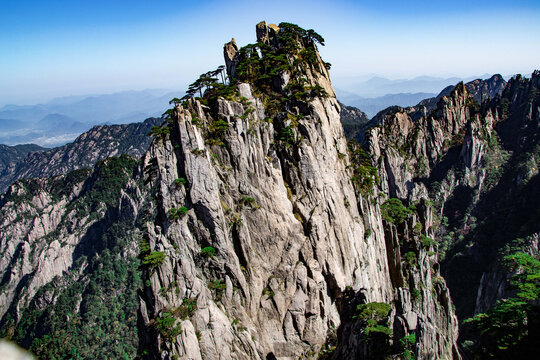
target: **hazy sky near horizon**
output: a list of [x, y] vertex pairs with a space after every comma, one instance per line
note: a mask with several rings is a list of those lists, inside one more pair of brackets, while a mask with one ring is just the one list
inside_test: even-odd
[[263, 19], [272, 24], [284, 21], [296, 23], [305, 28], [313, 28], [326, 39], [326, 46], [320, 49], [323, 58], [333, 64], [331, 74], [336, 85], [350, 77], [367, 77], [375, 74], [390, 78], [409, 78], [422, 75], [466, 77], [488, 73], [514, 74], [519, 73], [529, 74], [534, 68], [540, 68], [540, 0], [488, 1], [351, 1], [345, 0], [257, 1], [123, 1], [99, 0], [87, 1], [28, 0], [24, 1], [4, 1], [0, 3], [0, 106], [10, 103], [31, 104], [48, 100], [52, 97], [155, 88], [183, 89], [202, 73], [223, 63], [222, 46], [234, 36], [240, 46], [255, 41], [255, 24]]

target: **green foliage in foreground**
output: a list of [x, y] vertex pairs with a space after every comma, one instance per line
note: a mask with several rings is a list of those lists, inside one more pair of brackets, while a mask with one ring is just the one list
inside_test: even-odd
[[173, 220], [175, 220], [188, 213], [188, 208], [184, 206], [181, 207], [177, 209], [175, 208], [170, 209], [168, 212], [169, 218]]
[[187, 182], [188, 181], [184, 178], [176, 178], [174, 181], [176, 185], [181, 186], [185, 186]]
[[402, 356], [404, 360], [414, 360], [415, 358], [413, 354], [414, 350], [414, 346], [416, 342], [416, 336], [414, 333], [407, 335], [400, 339], [399, 342], [399, 347], [401, 348], [402, 352]]
[[420, 237], [421, 242], [423, 247], [427, 249], [431, 248], [432, 246], [436, 247], [436, 244], [434, 239], [426, 236], [423, 234], [421, 234]]
[[209, 258], [215, 256], [216, 250], [214, 247], [209, 246], [201, 249], [201, 254], [206, 257]]
[[179, 317], [184, 320], [187, 319], [194, 314], [194, 313], [197, 309], [197, 302], [196, 298], [184, 298], [182, 304], [179, 308], [178, 307], [176, 312], [177, 312]]
[[162, 126], [164, 127], [158, 126], [153, 126], [151, 130], [151, 131], [146, 134], [147, 136], [160, 137], [160, 136], [163, 137], [166, 135], [170, 134], [170, 128], [167, 126]]
[[176, 337], [181, 333], [182, 329], [180, 324], [176, 324], [177, 321], [173, 314], [168, 312], [165, 312], [160, 316], [155, 319], [154, 324], [155, 327], [165, 339], [172, 342], [176, 342]]
[[485, 313], [478, 314], [472, 318], [465, 320], [465, 323], [471, 323], [479, 329], [482, 335], [484, 351], [496, 357], [507, 355], [520, 346], [528, 337], [533, 326], [538, 326], [538, 316], [539, 310], [538, 301], [540, 294], [540, 260], [524, 252], [518, 251], [504, 257], [502, 262], [513, 274], [511, 284], [516, 289], [516, 295], [510, 298], [499, 300], [494, 307]]
[[357, 306], [357, 315], [353, 318], [361, 320], [380, 319], [385, 318], [388, 314], [391, 308], [389, 304], [380, 302], [371, 302], [373, 303], [361, 304]]
[[[107, 230], [102, 240], [113, 245], [103, 251], [97, 256], [87, 259], [83, 256], [77, 260], [72, 271], [61, 278], [55, 278], [52, 282], [40, 289], [36, 295], [36, 299], [49, 297], [54, 294], [56, 302], [43, 306], [47, 302], [41, 302], [40, 308], [34, 302], [22, 311], [20, 322], [16, 324], [12, 321], [1, 329], [0, 336], [10, 338], [29, 350], [40, 359], [131, 359], [136, 357], [138, 344], [137, 319], [138, 304], [137, 290], [141, 283], [138, 259], [124, 254], [127, 241], [126, 234], [129, 230], [129, 226], [116, 224]], [[89, 264], [84, 270], [83, 280], [77, 280], [79, 269], [86, 260]]]
[[370, 158], [362, 147], [356, 141], [350, 141], [348, 144], [348, 148], [351, 160], [351, 165], [353, 169], [353, 175], [350, 179], [363, 196], [371, 195], [375, 186], [379, 181], [377, 170], [372, 164]]
[[96, 207], [98, 203], [103, 202], [114, 207], [117, 203], [121, 192], [126, 186], [126, 185], [133, 176], [133, 172], [136, 167], [138, 162], [137, 159], [127, 155], [122, 155], [119, 157], [114, 157], [108, 158], [96, 164], [97, 180], [93, 185], [91, 193], [88, 195], [92, 211]]
[[216, 301], [217, 300], [221, 300], [222, 295], [226, 288], [226, 283], [222, 280], [216, 280], [208, 282], [208, 288], [212, 291], [214, 292]]

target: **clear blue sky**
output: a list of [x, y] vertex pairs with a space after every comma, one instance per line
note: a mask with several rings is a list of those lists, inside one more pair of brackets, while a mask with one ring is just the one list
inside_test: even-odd
[[488, 1], [372, 1], [320, 0], [226, 1], [91, 1], [69, 0], [13, 1], [1, 0], [0, 5], [0, 106], [9, 103], [34, 103], [58, 96], [111, 92], [131, 89], [160, 88], [182, 89], [200, 74], [222, 63], [222, 45], [234, 36], [240, 45], [255, 41], [254, 25], [261, 20], [277, 23], [284, 21], [296, 23], [305, 28], [312, 28], [325, 37], [327, 46], [320, 51], [325, 59], [333, 64], [332, 75], [337, 81], [345, 77], [375, 74], [392, 78], [426, 75], [439, 76], [468, 76], [489, 73], [526, 73], [540, 67], [540, 0]]

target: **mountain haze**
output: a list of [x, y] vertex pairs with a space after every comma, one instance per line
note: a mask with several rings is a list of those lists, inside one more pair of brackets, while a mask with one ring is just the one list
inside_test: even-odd
[[10, 145], [30, 142], [49, 147], [61, 145], [71, 141], [83, 132], [89, 130], [93, 125], [114, 124], [123, 124], [142, 121], [150, 117], [160, 116], [168, 105], [168, 101], [178, 93], [165, 90], [145, 90], [141, 91], [128, 91], [105, 95], [64, 97], [54, 99], [44, 104], [19, 106], [15, 105], [6, 105], [0, 109], [0, 143]]
[[95, 163], [108, 157], [125, 154], [139, 158], [148, 149], [151, 139], [145, 135], [150, 132], [153, 126], [161, 125], [162, 120], [157, 118], [150, 118], [141, 123], [122, 125], [110, 125], [96, 126], [81, 135], [73, 142], [54, 149], [45, 149], [35, 145], [18, 146], [12, 147], [0, 145], [0, 150], [6, 149], [6, 153], [12, 154], [17, 151], [16, 156], [3, 157], [5, 165], [0, 170], [0, 192], [4, 192], [16, 180], [24, 178], [51, 177], [64, 174], [77, 169], [88, 167], [93, 167]]

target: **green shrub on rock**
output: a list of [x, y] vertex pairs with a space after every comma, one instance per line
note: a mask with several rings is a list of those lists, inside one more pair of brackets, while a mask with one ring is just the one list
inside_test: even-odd
[[170, 209], [168, 212], [169, 218], [173, 220], [175, 220], [188, 213], [188, 208], [184, 206], [181, 207], [177, 209], [175, 208]]
[[397, 225], [403, 223], [412, 212], [409, 208], [405, 207], [400, 199], [392, 198], [387, 200], [381, 205], [381, 209], [382, 217], [386, 222], [391, 223]]
[[201, 254], [206, 257], [209, 258], [215, 256], [216, 250], [214, 247], [209, 246], [201, 249]]
[[149, 255], [145, 256], [143, 260], [143, 265], [146, 265], [152, 268], [154, 268], [158, 267], [162, 265], [164, 261], [166, 256], [164, 252], [160, 251], [151, 251]]

